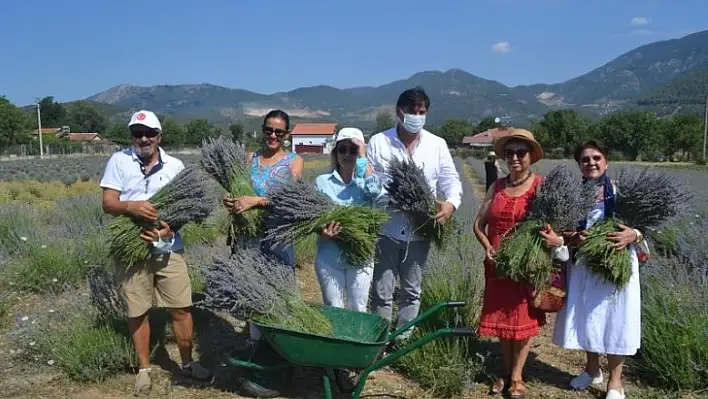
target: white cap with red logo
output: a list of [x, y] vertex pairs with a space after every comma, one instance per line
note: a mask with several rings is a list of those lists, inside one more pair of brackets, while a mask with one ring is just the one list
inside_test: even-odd
[[143, 125], [151, 129], [155, 129], [161, 131], [161, 124], [158, 118], [153, 112], [144, 110], [140, 110], [132, 115], [131, 119], [128, 125], [129, 127], [138, 124]]

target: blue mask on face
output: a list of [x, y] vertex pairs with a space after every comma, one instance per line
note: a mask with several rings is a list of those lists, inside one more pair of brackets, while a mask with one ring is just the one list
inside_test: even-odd
[[402, 125], [405, 130], [413, 134], [416, 134], [420, 132], [424, 126], [426, 121], [426, 115], [403, 114], [404, 116], [402, 121]]

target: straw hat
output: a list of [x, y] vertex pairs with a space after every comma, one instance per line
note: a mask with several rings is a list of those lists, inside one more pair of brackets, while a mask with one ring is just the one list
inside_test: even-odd
[[528, 130], [516, 128], [509, 128], [506, 134], [495, 139], [493, 145], [494, 151], [499, 158], [505, 158], [504, 149], [506, 144], [511, 140], [520, 140], [526, 142], [531, 148], [530, 156], [532, 165], [544, 157], [544, 153], [540, 145], [536, 140], [533, 134]]

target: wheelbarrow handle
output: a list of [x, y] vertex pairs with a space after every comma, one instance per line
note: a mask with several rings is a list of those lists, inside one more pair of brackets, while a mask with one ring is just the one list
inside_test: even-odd
[[429, 317], [433, 314], [445, 308], [454, 308], [461, 307], [466, 305], [466, 303], [462, 301], [447, 301], [437, 303], [421, 314], [409, 322], [402, 326], [392, 333], [387, 337], [387, 341], [390, 342], [398, 336], [402, 334], [406, 331]]
[[454, 336], [460, 336], [465, 337], [474, 336], [476, 335], [476, 331], [471, 328], [468, 327], [464, 328], [453, 328], [451, 334]]

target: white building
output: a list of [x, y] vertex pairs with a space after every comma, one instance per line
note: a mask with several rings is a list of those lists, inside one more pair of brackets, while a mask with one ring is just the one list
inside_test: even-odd
[[300, 123], [295, 125], [291, 132], [292, 149], [294, 153], [301, 154], [307, 153], [310, 154], [330, 154], [334, 143], [333, 137], [336, 132], [336, 123]]

